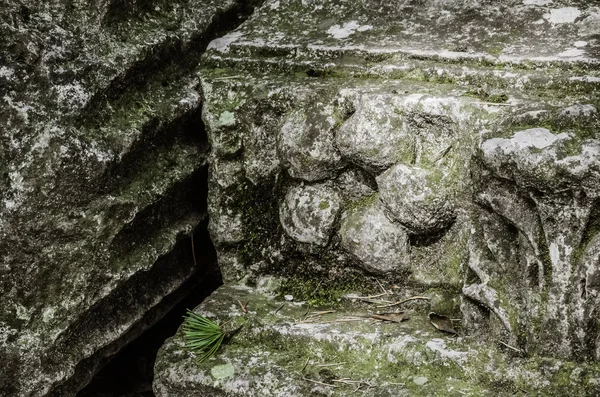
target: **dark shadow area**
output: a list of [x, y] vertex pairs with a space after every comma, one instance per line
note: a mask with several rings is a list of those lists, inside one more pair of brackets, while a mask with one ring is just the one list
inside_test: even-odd
[[[201, 228], [194, 236], [194, 246], [197, 260], [200, 267], [210, 266], [210, 268], [200, 270], [187, 281], [174, 293], [166, 297], [163, 301], [185, 297], [177, 303], [165, 301], [165, 305], [175, 305], [163, 318], [115, 355], [107, 359], [107, 363], [96, 375], [88, 385], [77, 394], [78, 397], [147, 397], [154, 396], [152, 391], [153, 371], [154, 364], [158, 350], [164, 343], [166, 339], [174, 335], [183, 321], [183, 316], [187, 308], [192, 309], [198, 305], [217, 288], [222, 284], [221, 276], [217, 268], [214, 248], [205, 228]], [[189, 249], [191, 253], [191, 239]]]
[[451, 223], [442, 229], [438, 231], [427, 234], [419, 235], [413, 234], [409, 234], [409, 241], [411, 246], [416, 246], [421, 247], [430, 246], [439, 242], [450, 229], [451, 229], [455, 222], [454, 218]]
[[[153, 284], [164, 282], [174, 273], [192, 272], [188, 279], [177, 289], [163, 298], [159, 304], [140, 321], [140, 328], [150, 327], [138, 336], [133, 335], [128, 343], [115, 354], [108, 353], [96, 366], [99, 370], [87, 386], [78, 393], [77, 397], [145, 397], [154, 396], [152, 391], [153, 369], [158, 351], [168, 338], [173, 336], [183, 321], [183, 316], [187, 309], [193, 309], [222, 284], [221, 274], [218, 267], [215, 249], [207, 230], [208, 220], [206, 216], [208, 181], [208, 166], [199, 166], [198, 170], [171, 192], [165, 193], [164, 197], [153, 205], [141, 211], [131, 223], [130, 227], [123, 230], [119, 238], [115, 238], [115, 248], [128, 253], [127, 242], [134, 241], [142, 236], [151, 235], [175, 222], [189, 217], [200, 220], [191, 236], [184, 234], [178, 237], [178, 242], [171, 252], [159, 261], [164, 263], [156, 268], [162, 269], [168, 273], [150, 271], [142, 274], [146, 281], [140, 281], [139, 285], [145, 288], [154, 288]], [[171, 132], [177, 140], [200, 147], [203, 151], [207, 150], [206, 134], [199, 110], [187, 116], [180, 129]], [[133, 296], [140, 298], [146, 294], [142, 291], [133, 292]], [[140, 154], [139, 158], [143, 160], [148, 157]], [[59, 389], [55, 395], [60, 395]]]

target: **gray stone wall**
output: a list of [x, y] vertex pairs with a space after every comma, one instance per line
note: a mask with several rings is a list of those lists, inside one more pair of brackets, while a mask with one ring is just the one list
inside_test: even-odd
[[206, 154], [208, 147], [200, 115], [201, 97], [193, 70], [207, 43], [249, 11], [248, 3], [229, 1], [91, 1], [7, 1], [0, 6], [0, 219], [0, 395], [13, 396], [72, 395], [94, 375], [97, 364], [147, 328], [181, 297], [171, 296], [171, 301], [161, 302], [197, 271], [206, 271], [211, 265], [206, 253], [197, 252], [197, 267], [191, 257], [190, 237], [198, 227], [206, 226], [206, 214], [199, 187], [206, 178]]

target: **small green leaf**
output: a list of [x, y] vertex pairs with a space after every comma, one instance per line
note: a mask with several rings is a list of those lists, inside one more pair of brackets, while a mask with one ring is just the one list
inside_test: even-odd
[[234, 375], [235, 369], [233, 365], [230, 363], [226, 363], [228, 364], [214, 366], [211, 370], [211, 375], [216, 379], [222, 379], [230, 377]]

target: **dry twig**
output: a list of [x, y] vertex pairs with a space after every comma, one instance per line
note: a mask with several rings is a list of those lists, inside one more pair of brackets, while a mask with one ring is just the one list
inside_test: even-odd
[[191, 245], [193, 257], [194, 266], [197, 266], [197, 262], [195, 252], [194, 244], [194, 240], [193, 233], [190, 237], [191, 239]]
[[384, 294], [389, 294], [389, 291], [386, 290], [378, 279], [376, 279], [376, 283], [377, 282], [379, 286], [382, 290]]
[[413, 297], [407, 298], [403, 300], [396, 302], [390, 303], [392, 304], [381, 306], [377, 306], [380, 308], [385, 308], [400, 305], [409, 301], [414, 300], [431, 300], [431, 298], [430, 297], [420, 296], [415, 296]]
[[303, 320], [297, 320], [296, 323], [307, 323], [312, 322], [323, 315], [328, 314], [335, 313], [335, 311], [331, 310], [328, 311], [312, 312], [310, 313], [311, 315], [307, 317], [308, 313], [309, 314], [308, 310], [307, 312], [302, 319]]
[[303, 371], [305, 370], [309, 363], [310, 357], [307, 357], [307, 359], [304, 365], [301, 370], [301, 372], [305, 372]]
[[504, 346], [514, 351], [520, 353], [518, 354], [523, 354], [524, 352], [520, 349], [514, 347], [506, 343], [499, 340], [498, 341], [499, 343]]
[[276, 314], [283, 308], [285, 304], [283, 304], [273, 313]]
[[240, 304], [241, 309], [244, 313], [248, 313], [247, 307], [249, 303], [248, 301], [246, 304], [241, 304], [243, 303], [239, 300], [238, 299], [239, 306]]
[[480, 104], [496, 106], [516, 106], [516, 104], [509, 103], [505, 103], [487, 102], [480, 101], [476, 102], [472, 102], [475, 104]]
[[330, 321], [330, 323], [341, 322], [360, 321], [365, 320], [365, 317], [351, 316], [347, 316], [349, 317], [344, 317], [338, 318], [332, 321]]
[[356, 386], [356, 389], [352, 392], [356, 392], [360, 390], [364, 385], [368, 389], [376, 386], [366, 381], [358, 381], [352, 380], [349, 378], [343, 378], [341, 379], [336, 379], [332, 380], [332, 382], [341, 383], [343, 384]]
[[342, 362], [340, 363], [323, 364], [314, 365], [317, 367], [326, 367], [337, 366], [341, 365], [346, 364], [346, 362]]
[[391, 295], [391, 293], [386, 292], [380, 294], [365, 296], [359, 296], [352, 294], [350, 294], [343, 296], [347, 299], [354, 300], [358, 300], [369, 303], [378, 304], [385, 304], [394, 303], [391, 301], [376, 299], [374, 298], [379, 298], [379, 297], [387, 295]]
[[321, 285], [323, 281], [323, 279], [321, 279], [318, 284], [316, 288], [314, 289], [310, 295], [312, 296], [313, 295], [317, 292]]
[[358, 296], [357, 297], [353, 297], [353, 299], [374, 299], [383, 296], [392, 294], [389, 292], [379, 294], [366, 296], [362, 297]]
[[334, 384], [330, 384], [326, 383], [311, 379], [304, 377], [302, 377], [302, 379], [313, 383], [329, 387], [336, 387], [338, 386]]

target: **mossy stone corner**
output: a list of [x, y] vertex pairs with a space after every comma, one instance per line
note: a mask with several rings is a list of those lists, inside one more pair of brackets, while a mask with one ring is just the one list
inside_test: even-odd
[[[572, 389], [585, 396], [598, 394], [598, 282], [598, 210], [600, 195], [599, 122], [600, 46], [593, 29], [600, 19], [600, 9], [589, 3], [566, 4], [546, 1], [507, 0], [495, 5], [472, 2], [385, 3], [326, 0], [314, 3], [291, 0], [268, 0], [258, 8], [252, 18], [208, 47], [199, 72], [205, 103], [203, 115], [212, 142], [209, 210], [214, 238], [227, 284], [199, 309], [220, 318], [242, 316], [252, 325], [212, 363], [228, 376], [212, 376], [212, 365], [191, 368], [173, 358], [179, 355], [178, 335], [163, 348], [155, 389], [169, 397], [176, 390], [223, 395], [347, 395], [349, 383], [333, 382], [347, 378], [366, 395], [510, 395], [521, 391], [542, 395], [561, 395]], [[348, 288], [361, 287], [363, 296], [373, 296], [395, 287], [406, 297], [425, 295], [431, 300], [410, 306], [414, 311], [410, 320], [397, 325], [336, 321], [367, 307], [342, 304]], [[461, 318], [460, 337], [454, 340], [433, 332], [424, 315], [433, 308]], [[274, 274], [283, 278], [277, 301], [260, 287], [258, 279]], [[304, 305], [336, 309], [336, 313], [302, 323]], [[256, 311], [244, 317], [227, 295], [256, 302]], [[304, 364], [317, 356], [326, 367]], [[347, 284], [348, 274], [361, 281]]]

